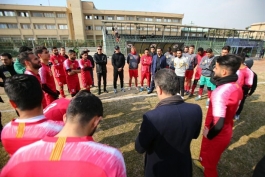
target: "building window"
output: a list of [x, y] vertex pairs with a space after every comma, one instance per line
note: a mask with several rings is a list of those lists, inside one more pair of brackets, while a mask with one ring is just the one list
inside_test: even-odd
[[46, 26], [43, 24], [35, 24], [35, 29], [46, 29]]
[[134, 27], [129, 28], [131, 27], [127, 27], [126, 30], [134, 30]]
[[0, 29], [6, 29], [7, 28], [7, 24], [0, 24]]
[[57, 13], [57, 17], [60, 18], [66, 18], [66, 14], [64, 13]]
[[104, 20], [104, 16], [102, 16], [94, 15], [94, 19], [97, 20]]
[[92, 18], [93, 20], [92, 15], [86, 15], [85, 18], [87, 20], [92, 20]]
[[93, 30], [93, 26], [86, 26], [86, 30]]
[[162, 22], [162, 19], [160, 18], [156, 18], [156, 22]]
[[3, 11], [2, 16], [16, 16], [16, 13], [13, 11]]
[[114, 17], [112, 16], [107, 16], [107, 20], [114, 20]]
[[170, 28], [165, 28], [165, 31], [171, 31]]
[[30, 24], [21, 24], [21, 28], [24, 29], [31, 29], [31, 28]]
[[144, 18], [142, 17], [136, 17], [136, 20], [139, 21], [144, 21]]
[[29, 17], [29, 13], [27, 12], [18, 12], [18, 16], [23, 17]]
[[171, 31], [175, 32], [179, 31], [175, 28], [172, 28]]
[[46, 28], [49, 29], [56, 29], [56, 25], [46, 25]]
[[171, 22], [171, 19], [166, 19], [165, 17], [164, 22]]
[[8, 24], [8, 28], [11, 29], [17, 29], [18, 27], [18, 25], [16, 24]]
[[177, 23], [179, 23], [179, 19], [172, 19], [172, 22]]
[[54, 13], [44, 13], [44, 17], [50, 17], [48, 18], [55, 17]]
[[153, 29], [154, 28], [147, 27], [149, 28], [145, 27], [144, 30], [147, 31], [152, 31]]
[[111, 31], [112, 29], [112, 27], [106, 27], [106, 30]]
[[189, 33], [185, 33], [184, 36], [189, 36]]
[[123, 20], [126, 19], [122, 16], [117, 16], [117, 20]]
[[198, 34], [199, 37], [202, 37], [202, 34]]
[[39, 12], [32, 12], [32, 16], [35, 17], [43, 17], [43, 13]]
[[10, 40], [12, 39], [9, 37], [0, 37], [0, 40], [5, 40], [3, 41]]
[[127, 19], [129, 21], [133, 21], [134, 19], [134, 17], [128, 16]]
[[153, 18], [145, 18], [145, 21], [151, 21], [149, 22], [153, 21]]
[[22, 39], [19, 37], [12, 37], [12, 40], [17, 41]]
[[98, 31], [102, 30], [102, 27], [100, 26], [95, 26], [95, 30], [99, 30]]
[[161, 31], [161, 28], [156, 28], [156, 31]]
[[57, 26], [59, 26], [59, 29], [68, 29], [67, 25], [61, 24]]
[[191, 36], [195, 37], [197, 35], [194, 33], [193, 32]]

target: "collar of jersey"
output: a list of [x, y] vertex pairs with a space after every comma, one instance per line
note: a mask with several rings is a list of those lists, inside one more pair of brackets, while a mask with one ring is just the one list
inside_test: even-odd
[[[66, 138], [66, 142], [81, 142], [94, 141], [93, 137], [91, 136], [85, 136], [81, 137], [68, 137]], [[43, 141], [50, 142], [55, 142], [57, 141], [59, 137], [51, 137], [45, 136], [47, 137], [43, 138]]]
[[16, 123], [18, 123], [16, 124], [21, 123], [37, 123], [45, 121], [46, 119], [44, 115], [40, 115], [38, 116], [33, 117], [26, 119], [22, 119], [16, 118], [18, 119], [13, 119], [13, 121], [11, 122]]

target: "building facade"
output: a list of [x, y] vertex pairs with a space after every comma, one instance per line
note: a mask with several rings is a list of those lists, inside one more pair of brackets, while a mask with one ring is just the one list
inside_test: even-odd
[[[171, 25], [181, 25], [184, 15], [180, 14], [149, 12], [128, 11], [106, 10], [102, 10], [96, 9], [93, 2], [77, 0], [67, 0], [67, 7], [41, 6], [16, 5], [4, 4], [0, 4], [0, 39], [5, 40], [22, 40], [20, 39], [29, 40], [47, 39], [70, 40], [102, 40], [102, 33], [103, 25], [105, 31], [111, 32], [114, 27], [121, 33], [129, 33], [129, 31], [144, 31], [152, 33], [173, 32], [177, 32], [177, 29], [166, 27]], [[111, 21], [121, 22], [120, 23], [110, 24]], [[108, 22], [104, 27], [103, 22]]]

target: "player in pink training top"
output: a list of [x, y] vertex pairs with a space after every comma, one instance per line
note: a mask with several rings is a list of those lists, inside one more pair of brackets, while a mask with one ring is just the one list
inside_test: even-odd
[[48, 64], [49, 64], [49, 61], [50, 57], [49, 52], [46, 47], [42, 46], [40, 47], [35, 47], [34, 51], [35, 55], [39, 57], [41, 60], [41, 64], [43, 66], [39, 69], [39, 73], [40, 75], [42, 88], [44, 92], [45, 99], [47, 104], [48, 105], [59, 97], [59, 91], [56, 90], [56, 87], [53, 75], [51, 70]]
[[[20, 62], [25, 64], [26, 69], [24, 73], [24, 74], [31, 75], [35, 76], [38, 80], [40, 85], [41, 85], [41, 79], [39, 73], [39, 68], [43, 67], [42, 66], [41, 63], [40, 58], [37, 57], [34, 53], [30, 51], [28, 51], [20, 53], [18, 59], [19, 57]], [[42, 105], [44, 109], [47, 105], [46, 100], [44, 96], [44, 91], [43, 94], [43, 96]]]
[[88, 53], [87, 51], [83, 51], [80, 55], [79, 65], [81, 69], [81, 79], [84, 90], [85, 89], [89, 91], [90, 91], [90, 85], [92, 85], [92, 81], [91, 72], [90, 72], [92, 69], [93, 68], [91, 63], [89, 59], [88, 58]]
[[52, 62], [53, 66], [54, 75], [60, 88], [60, 90], [59, 90], [62, 97], [65, 97], [63, 86], [63, 85], [68, 83], [66, 83], [66, 79], [65, 72], [63, 66], [63, 62], [65, 61], [65, 57], [59, 54], [57, 47], [53, 47], [52, 49], [53, 55], [50, 56], [50, 61]]
[[237, 72], [238, 78], [238, 82], [243, 91], [243, 98], [237, 111], [235, 117], [236, 120], [238, 120], [240, 116], [240, 114], [243, 109], [245, 101], [248, 96], [250, 90], [253, 84], [254, 74], [244, 63], [245, 61], [245, 54], [241, 54], [240, 56], [242, 60], [241, 66]]
[[103, 115], [103, 108], [102, 103], [99, 98], [90, 93], [86, 90], [82, 90], [73, 98], [68, 108], [66, 116], [66, 123], [62, 130], [54, 137], [47, 137], [42, 140], [18, 150], [11, 158], [7, 164], [3, 169], [0, 176], [13, 176], [26, 177], [31, 176], [44, 177], [51, 176], [74, 177], [81, 177], [85, 176], [94, 177], [126, 177], [126, 170], [123, 157], [120, 151], [112, 147], [95, 142], [92, 137]]
[[142, 92], [144, 90], [143, 85], [144, 79], [147, 79], [147, 91], [151, 90], [150, 89], [151, 75], [151, 71], [152, 57], [149, 53], [149, 51], [147, 47], [144, 52], [144, 55], [142, 55], [141, 60], [141, 82], [140, 80], [141, 87], [139, 91]]
[[200, 155], [200, 160], [194, 160], [195, 165], [201, 168], [204, 172], [204, 177], [218, 177], [217, 168], [218, 162], [222, 154], [229, 144], [232, 136], [233, 120], [235, 114], [240, 102], [242, 99], [242, 90], [237, 82], [238, 77], [236, 73], [241, 63], [239, 57], [232, 55], [226, 55], [218, 58], [214, 71], [215, 73], [214, 78], [218, 87], [212, 92], [210, 103], [205, 122], [205, 126], [203, 132], [203, 136]]
[[66, 73], [66, 78], [68, 89], [72, 97], [73, 97], [78, 93], [80, 89], [80, 85], [79, 80], [78, 73], [80, 73], [80, 67], [78, 63], [78, 61], [76, 61], [76, 52], [73, 50], [69, 50], [68, 56], [69, 54], [69, 59], [65, 60], [64, 63], [64, 69]]
[[63, 122], [56, 122], [49, 120], [47, 120], [43, 114], [43, 109], [41, 104], [42, 100], [42, 90], [40, 85], [38, 81], [35, 76], [30, 75], [15, 75], [6, 80], [5, 85], [5, 91], [13, 108], [16, 109], [20, 116], [9, 123], [5, 126], [2, 132], [2, 142], [5, 149], [11, 156], [20, 148], [27, 145], [35, 142], [41, 139], [46, 136], [54, 136], [61, 130], [63, 126]]
[[45, 117], [50, 120], [57, 121], [63, 121], [63, 117], [66, 113], [66, 111], [70, 103], [70, 100], [65, 98], [61, 98], [54, 101], [46, 107], [43, 111]]

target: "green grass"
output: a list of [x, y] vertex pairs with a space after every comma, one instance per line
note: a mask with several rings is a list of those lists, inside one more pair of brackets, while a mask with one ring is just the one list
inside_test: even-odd
[[[142, 115], [147, 111], [153, 109], [158, 102], [158, 100], [155, 95], [150, 97], [144, 97], [144, 93], [139, 93], [135, 90], [115, 95], [112, 93], [101, 95], [104, 105], [104, 118], [94, 136], [95, 141], [109, 145], [118, 148], [123, 153], [126, 165], [128, 177], [143, 177], [143, 172], [144, 156], [137, 153], [134, 149], [134, 143], [135, 139], [138, 134], [142, 119]], [[264, 92], [265, 84], [259, 84], [257, 89], [253, 96], [247, 99], [244, 109], [240, 117], [240, 120], [235, 122], [233, 134], [233, 137], [229, 146], [223, 154], [218, 166], [219, 177], [248, 177], [252, 175], [253, 169], [258, 161], [265, 155], [265, 110], [265, 101]], [[191, 146], [192, 158], [198, 158], [200, 150], [202, 135], [200, 134], [199, 138], [192, 141]], [[0, 168], [3, 167], [8, 159], [8, 156], [5, 152], [1, 144], [0, 145]], [[205, 99], [195, 102], [193, 98], [185, 100], [190, 103], [198, 103], [202, 107], [204, 120], [207, 110], [205, 107]], [[16, 116], [15, 112], [4, 112], [2, 123], [6, 123]], [[127, 96], [134, 96], [141, 95], [141, 97], [126, 99], [120, 99], [113, 101], [104, 101], [105, 99], [120, 96], [122, 95]], [[203, 175], [201, 171], [195, 167], [193, 167], [193, 171], [194, 177], [202, 177]], [[265, 73], [257, 72], [259, 75], [259, 82], [265, 82]], [[1, 104], [1, 110], [11, 109], [8, 103]], [[0, 89], [0, 94], [4, 100], [8, 99]], [[96, 93], [95, 88], [92, 92]]]

